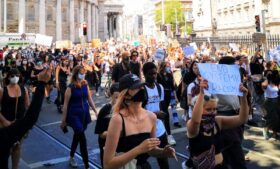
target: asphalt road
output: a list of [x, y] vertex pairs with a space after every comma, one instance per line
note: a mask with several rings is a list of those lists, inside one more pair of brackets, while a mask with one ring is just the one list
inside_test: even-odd
[[[39, 119], [36, 125], [29, 133], [28, 137], [24, 140], [22, 148], [22, 159], [20, 165], [20, 169], [28, 169], [32, 168], [41, 169], [65, 169], [70, 168], [68, 163], [70, 148], [73, 132], [70, 130], [67, 134], [63, 134], [59, 126], [61, 115], [58, 113], [54, 104], [48, 104], [44, 102]], [[262, 130], [258, 127], [251, 127], [247, 126], [244, 136], [244, 151], [250, 160], [247, 163], [248, 169], [280, 169], [280, 141], [273, 142], [265, 140], [262, 136]], [[172, 128], [172, 132], [177, 142], [176, 146], [174, 146], [177, 152], [178, 162], [173, 159], [169, 159], [170, 169], [181, 169], [181, 164], [189, 155], [186, 149], [188, 142], [186, 135], [186, 127], [179, 128], [181, 129]], [[95, 121], [93, 121], [88, 127], [86, 134], [91, 168], [100, 168], [99, 151], [98, 146], [97, 135], [94, 135]], [[108, 100], [104, 97], [104, 93], [99, 96], [94, 98], [96, 104], [99, 110]], [[77, 159], [79, 166], [78, 168], [84, 168], [78, 148], [75, 158]], [[159, 168], [155, 159], [151, 157], [149, 160], [153, 168], [157, 169]], [[55, 100], [55, 92], [53, 92], [52, 100]], [[185, 125], [181, 118], [182, 127]], [[183, 112], [179, 109], [178, 109], [179, 113]]]

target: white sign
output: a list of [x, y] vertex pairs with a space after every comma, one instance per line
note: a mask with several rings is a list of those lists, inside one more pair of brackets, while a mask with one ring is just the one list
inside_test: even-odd
[[163, 61], [164, 57], [165, 57], [165, 53], [163, 49], [159, 48], [158, 50], [157, 48], [155, 55], [154, 54], [154, 59], [158, 61]]
[[5, 45], [16, 47], [28, 46], [34, 43], [35, 39], [35, 34], [27, 33], [23, 35], [24, 34], [14, 33], [3, 33], [5, 34], [0, 34], [0, 46], [7, 46]]
[[237, 52], [239, 52], [239, 46], [238, 48], [237, 44], [233, 43], [229, 43], [229, 45], [232, 50], [232, 51]]
[[36, 44], [48, 47], [50, 47], [52, 44], [53, 37], [52, 36], [48, 36], [39, 34], [36, 34], [35, 42]]
[[200, 74], [204, 79], [208, 80], [208, 87], [210, 87], [206, 90], [211, 94], [236, 95], [241, 96], [243, 96], [243, 94], [240, 90], [241, 79], [238, 65], [233, 65], [215, 64], [205, 63], [203, 64], [198, 64]]
[[188, 44], [194, 48], [194, 50], [197, 50], [198, 48], [196, 44], [196, 42], [191, 42], [193, 43]]

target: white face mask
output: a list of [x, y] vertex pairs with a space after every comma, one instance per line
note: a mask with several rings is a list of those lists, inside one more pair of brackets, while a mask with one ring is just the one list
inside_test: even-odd
[[78, 77], [79, 80], [84, 80], [85, 78], [85, 74], [80, 74], [79, 72]]
[[17, 84], [19, 80], [19, 77], [15, 76], [15, 77], [10, 78], [10, 83], [13, 84]]

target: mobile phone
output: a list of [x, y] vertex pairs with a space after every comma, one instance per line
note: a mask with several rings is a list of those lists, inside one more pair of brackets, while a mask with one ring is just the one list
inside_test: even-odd
[[64, 134], [68, 133], [68, 129], [66, 125], [63, 129], [62, 129]]

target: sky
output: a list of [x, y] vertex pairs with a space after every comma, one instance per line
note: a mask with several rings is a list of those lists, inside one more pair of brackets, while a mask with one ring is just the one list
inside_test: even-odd
[[152, 1], [150, 0], [123, 0], [124, 6], [124, 13], [130, 15], [128, 14], [133, 14], [137, 12], [137, 13], [142, 11], [140, 10], [143, 9], [145, 3], [149, 2], [147, 1]]

